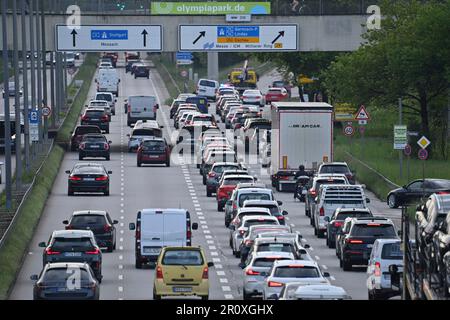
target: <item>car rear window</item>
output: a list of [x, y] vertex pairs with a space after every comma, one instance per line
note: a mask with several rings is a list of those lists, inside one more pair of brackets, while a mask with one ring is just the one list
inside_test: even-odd
[[271, 197], [271, 195], [266, 193], [244, 193], [240, 195], [239, 200], [239, 206], [242, 207], [245, 200], [272, 200]]
[[253, 265], [255, 267], [265, 267], [269, 268], [273, 266], [274, 261], [279, 260], [289, 260], [291, 259], [283, 258], [278, 258], [273, 257], [275, 258], [259, 258], [254, 260]]
[[204, 86], [210, 87], [214, 87], [216, 86], [215, 82], [206, 80], [201, 80], [199, 83], [199, 85]]
[[96, 96], [96, 100], [99, 100], [112, 101], [112, 96], [108, 94], [97, 94]]
[[75, 135], [83, 135], [89, 133], [100, 133], [100, 129], [97, 127], [77, 127], [75, 131]]
[[370, 213], [366, 212], [343, 212], [345, 213], [340, 213], [336, 216], [335, 220], [344, 220], [349, 217], [368, 217], [372, 216]]
[[162, 141], [144, 141], [142, 147], [144, 151], [164, 151], [165, 149], [165, 143]]
[[94, 136], [84, 135], [83, 137], [83, 141], [86, 142], [105, 142], [106, 140], [107, 139], [103, 136]]
[[200, 122], [198, 121], [205, 122], [210, 122], [212, 121], [212, 117], [208, 116], [194, 116], [193, 121], [196, 122]]
[[316, 189], [315, 187], [316, 192], [318, 191], [321, 185], [334, 184], [346, 184], [345, 180], [341, 179], [332, 179], [328, 180], [318, 180], [316, 183]]
[[230, 165], [219, 165], [214, 167], [213, 171], [217, 173], [221, 173], [227, 170], [233, 170], [238, 169], [238, 166]]
[[105, 172], [103, 168], [98, 166], [81, 166], [75, 168], [74, 171], [75, 174], [104, 174]]
[[153, 107], [156, 103], [156, 98], [152, 96], [147, 96], [149, 97], [129, 97], [128, 101], [130, 106], [135, 107], [149, 107], [149, 106]]
[[351, 235], [356, 237], [360, 236], [367, 237], [375, 237], [396, 238], [397, 236], [395, 230], [393, 226], [389, 224], [378, 224], [375, 223], [371, 224], [355, 224], [352, 229]]
[[163, 265], [192, 265], [196, 266], [204, 264], [203, 258], [201, 252], [196, 250], [170, 250], [165, 252], [162, 262]]
[[86, 110], [86, 114], [90, 116], [91, 117], [96, 117], [100, 118], [101, 117], [105, 114], [104, 111], [90, 110]]
[[87, 215], [77, 215], [73, 217], [71, 221], [71, 225], [76, 225], [74, 226], [81, 225], [79, 226], [90, 225], [104, 225], [106, 224], [106, 220], [105, 216], [101, 215], [94, 215], [91, 214]]
[[72, 268], [68, 267], [70, 268], [53, 268], [46, 271], [43, 279], [45, 283], [46, 282], [59, 282], [64, 281], [66, 284], [68, 280], [73, 279], [73, 275], [74, 273], [70, 271], [72, 270], [76, 270], [77, 272], [77, 278], [78, 276], [81, 281], [89, 281], [90, 279], [88, 272], [88, 271], [82, 268]]
[[244, 206], [247, 208], [252, 207], [266, 208], [270, 210], [272, 216], [280, 215], [280, 213], [278, 207], [274, 205], [267, 205], [255, 204], [253, 205], [248, 205]]
[[231, 179], [225, 179], [223, 183], [223, 185], [236, 185], [240, 183], [249, 183], [253, 182], [253, 179], [251, 178], [235, 178]]
[[160, 129], [136, 129], [132, 131], [132, 136], [150, 136], [161, 137], [162, 135], [162, 133]]
[[450, 189], [450, 180], [440, 180], [438, 181], [434, 181], [431, 183], [435, 184], [435, 187], [445, 189]]
[[292, 244], [286, 243], [268, 243], [264, 244], [258, 245], [257, 252], [268, 252], [266, 251], [273, 252], [293, 252], [293, 248]]
[[278, 225], [277, 221], [273, 220], [260, 219], [256, 220], [249, 220], [245, 221], [244, 225], [242, 226], [250, 228], [250, 226], [257, 225]]
[[320, 276], [320, 275], [317, 268], [309, 266], [298, 267], [282, 266], [281, 266], [276, 268], [274, 275], [274, 277], [289, 278], [316, 278]]
[[345, 174], [350, 172], [347, 166], [343, 165], [331, 165], [327, 166], [322, 166], [322, 167], [319, 173], [321, 174], [332, 173]]
[[262, 123], [253, 123], [251, 124], [250, 124], [249, 128], [254, 129], [267, 130], [271, 130], [271, 126], [270, 124]]
[[90, 238], [85, 237], [77, 238], [68, 238], [58, 237], [56, 238], [55, 238], [53, 243], [51, 247], [53, 251], [63, 251], [61, 252], [70, 251], [88, 251], [93, 249], [94, 247], [93, 243], [92, 243]]
[[383, 246], [381, 258], [383, 259], [394, 260], [399, 260], [403, 258], [403, 251], [402, 253], [400, 242], [396, 243], [392, 243], [384, 244]]

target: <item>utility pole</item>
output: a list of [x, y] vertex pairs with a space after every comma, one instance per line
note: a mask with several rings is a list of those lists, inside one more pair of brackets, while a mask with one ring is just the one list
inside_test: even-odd
[[39, 146], [43, 145], [42, 144], [43, 133], [42, 128], [42, 116], [41, 118], [42, 112], [42, 62], [45, 66], [45, 59], [46, 61], [45, 53], [42, 57], [41, 44], [41, 39], [39, 7], [40, 0], [35, 0], [36, 6], [36, 49], [38, 58], [37, 61], [37, 106], [39, 117]]
[[[27, 48], [26, 41], [27, 43], [26, 18], [26, 5], [25, 0], [21, 0], [21, 22], [22, 44], [22, 52], [23, 76], [23, 90], [24, 118], [24, 135], [25, 157], [25, 168], [27, 173], [30, 168], [30, 147], [29, 124], [29, 117], [28, 119], [30, 105], [28, 93], [28, 72], [26, 54], [27, 56]], [[35, 54], [32, 52], [29, 53], [33, 56]], [[31, 17], [31, 11], [30, 14]]]
[[6, 205], [6, 209], [9, 210], [12, 208], [12, 192], [11, 188], [12, 183], [11, 166], [11, 139], [10, 116], [9, 93], [9, 64], [8, 53], [7, 30], [7, 23], [6, 21], [7, 17], [6, 13], [7, 9], [7, 1], [1, 1], [2, 5], [2, 30], [3, 48], [2, 52], [4, 72], [4, 117], [5, 151], [5, 185]]
[[[403, 150], [399, 150], [399, 174], [400, 180], [402, 179], [403, 175]], [[402, 125], [402, 98], [399, 98], [399, 125]]]
[[[30, 66], [31, 80], [31, 106], [33, 111], [37, 108], [36, 95], [36, 66], [35, 53], [37, 53], [35, 50], [35, 36], [34, 25], [35, 25], [34, 21], [33, 4], [34, 0], [29, 0], [29, 23], [30, 45], [30, 60], [31, 68]], [[35, 144], [33, 140], [32, 145], [32, 151], [31, 156], [34, 160], [35, 150]]]
[[[16, 190], [20, 190], [22, 183], [22, 170], [21, 137], [21, 115], [20, 100], [20, 96], [19, 89], [20, 91], [19, 70], [18, 45], [17, 10], [17, 2], [13, 0], [13, 66], [14, 72], [15, 94], [14, 98], [15, 102], [15, 140], [16, 178]], [[26, 67], [27, 66], [23, 66], [23, 73], [27, 73]]]
[[[46, 37], [45, 18], [45, 13], [44, 2], [42, 2], [41, 9], [41, 22], [42, 44], [42, 51], [44, 56], [46, 57]], [[43, 106], [48, 106], [48, 99], [47, 78], [47, 73], [46, 58], [45, 58], [43, 62]], [[44, 136], [44, 143], [48, 143], [48, 117], [44, 117], [44, 126], [43, 130]], [[53, 62], [52, 57], [50, 63], [52, 66]]]

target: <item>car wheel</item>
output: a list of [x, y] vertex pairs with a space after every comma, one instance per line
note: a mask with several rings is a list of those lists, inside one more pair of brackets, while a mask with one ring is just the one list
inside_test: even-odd
[[203, 185], [206, 185], [206, 178], [204, 175], [202, 179]]
[[330, 244], [328, 236], [326, 238], [326, 245], [329, 249], [330, 248]]
[[352, 270], [352, 266], [350, 262], [346, 261], [343, 258], [342, 266], [344, 271], [350, 271]]
[[83, 160], [84, 157], [80, 154], [79, 155], [79, 159], [80, 161]]
[[222, 206], [219, 202], [217, 205], [217, 211], [221, 212], [222, 210], [223, 212], [223, 204]]
[[142, 166], [142, 163], [139, 161], [137, 161], [137, 166], [140, 167]]
[[243, 300], [250, 300], [251, 296], [245, 293], [247, 292], [243, 291]]
[[201, 296], [201, 299], [204, 300], [209, 300], [209, 296], [207, 295], [205, 296]]
[[306, 206], [305, 209], [305, 216], [308, 216], [309, 217], [310, 213], [309, 215], [309, 210], [306, 209]]
[[113, 249], [114, 250], [116, 250], [116, 242], [114, 242]]
[[113, 252], [114, 248], [114, 245], [110, 245], [109, 247], [108, 245], [106, 252], [110, 253]]
[[109, 154], [105, 157], [107, 161], [110, 161], [110, 155]]
[[104, 196], [109, 196], [110, 194], [109, 188], [104, 192]]
[[207, 197], [212, 197], [212, 192], [208, 190], [206, 192]]
[[137, 257], [135, 260], [135, 268], [138, 269], [142, 269], [142, 263]]
[[161, 300], [161, 295], [157, 295], [156, 292], [155, 288], [153, 291], [153, 299], [156, 300]]
[[166, 162], [166, 167], [170, 167], [170, 160]]
[[389, 195], [388, 200], [388, 204], [391, 209], [398, 208], [398, 206], [396, 198], [394, 194], [390, 194], [392, 195]]
[[105, 131], [107, 135], [108, 134], [110, 133], [110, 131], [109, 126], [108, 126]]
[[99, 284], [100, 282], [101, 284], [102, 280], [101, 274], [97, 274], [99, 275], [96, 275], [96, 278]]
[[325, 231], [321, 230], [317, 230], [317, 237], [320, 238], [324, 238], [325, 236]]
[[334, 248], [336, 247], [334, 242], [330, 240], [329, 243], [329, 248], [333, 249]]
[[318, 237], [318, 231], [316, 227], [314, 225], [314, 235]]
[[342, 268], [343, 266], [343, 262], [341, 258], [339, 256], [339, 267]]
[[69, 188], [68, 191], [68, 196], [73, 196], [74, 194], [73, 190]]

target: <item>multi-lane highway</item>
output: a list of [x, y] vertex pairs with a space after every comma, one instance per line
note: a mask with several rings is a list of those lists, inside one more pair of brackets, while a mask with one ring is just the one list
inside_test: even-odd
[[[138, 211], [143, 208], [171, 207], [188, 209], [191, 213], [193, 222], [199, 222], [199, 229], [193, 233], [193, 244], [200, 245], [206, 250], [209, 261], [216, 263], [210, 273], [210, 299], [242, 299], [243, 272], [238, 266], [239, 261], [232, 254], [228, 244], [229, 230], [224, 227], [223, 211], [218, 213], [215, 198], [207, 198], [205, 188], [194, 164], [163, 166], [136, 167], [136, 154], [127, 152], [127, 135], [131, 130], [126, 125], [126, 116], [123, 112], [124, 99], [131, 95], [156, 95], [161, 105], [169, 96], [161, 78], [153, 69], [150, 79], [134, 79], [122, 69], [118, 69], [121, 79], [120, 96], [117, 103], [117, 113], [112, 119], [110, 133], [107, 137], [112, 143], [111, 161], [95, 160], [104, 164], [108, 170], [112, 170], [111, 181], [111, 196], [105, 197], [100, 195], [67, 197], [67, 176], [64, 172], [78, 162], [78, 154], [73, 152], [66, 153], [41, 219], [31, 242], [21, 270], [9, 299], [33, 299], [32, 288], [33, 282], [29, 279], [30, 275], [39, 273], [42, 268], [42, 248], [37, 247], [39, 242], [47, 241], [52, 231], [65, 228], [61, 221], [69, 218], [73, 210], [96, 209], [107, 210], [113, 219], [117, 219], [117, 250], [112, 253], [103, 253], [103, 280], [101, 286], [100, 299], [152, 299], [153, 282], [155, 271], [149, 268], [135, 269], [134, 262], [134, 232], [128, 231], [128, 222], [134, 222]], [[335, 251], [326, 247], [325, 240], [316, 238], [304, 212], [304, 205], [294, 200], [291, 193], [276, 193], [277, 200], [283, 201], [283, 209], [289, 212], [288, 222], [295, 230], [300, 232], [311, 246], [309, 253], [331, 277], [332, 284], [344, 287], [353, 299], [367, 299], [365, 267], [349, 272], [343, 272], [335, 255]], [[370, 206], [374, 213], [395, 217], [398, 226], [399, 211], [388, 209], [387, 205], [377, 200], [369, 193], [371, 200]], [[168, 120], [168, 106], [163, 106], [158, 112], [158, 121], [163, 127], [168, 138], [173, 130]], [[249, 165], [250, 172], [259, 177], [261, 181], [270, 186], [269, 177], [266, 170], [256, 165]], [[96, 86], [93, 82], [89, 94], [89, 100], [94, 96]], [[269, 81], [264, 76], [261, 81]], [[210, 112], [214, 113], [214, 104]]]

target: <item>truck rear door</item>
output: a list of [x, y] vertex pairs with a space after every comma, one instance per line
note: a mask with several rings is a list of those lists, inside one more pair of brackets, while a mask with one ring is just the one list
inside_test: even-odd
[[164, 215], [164, 223], [163, 246], [186, 246], [187, 227], [186, 214], [183, 212], [166, 212]]
[[163, 245], [164, 241], [164, 215], [162, 211], [160, 212], [142, 213], [141, 220], [141, 255], [158, 255]]

